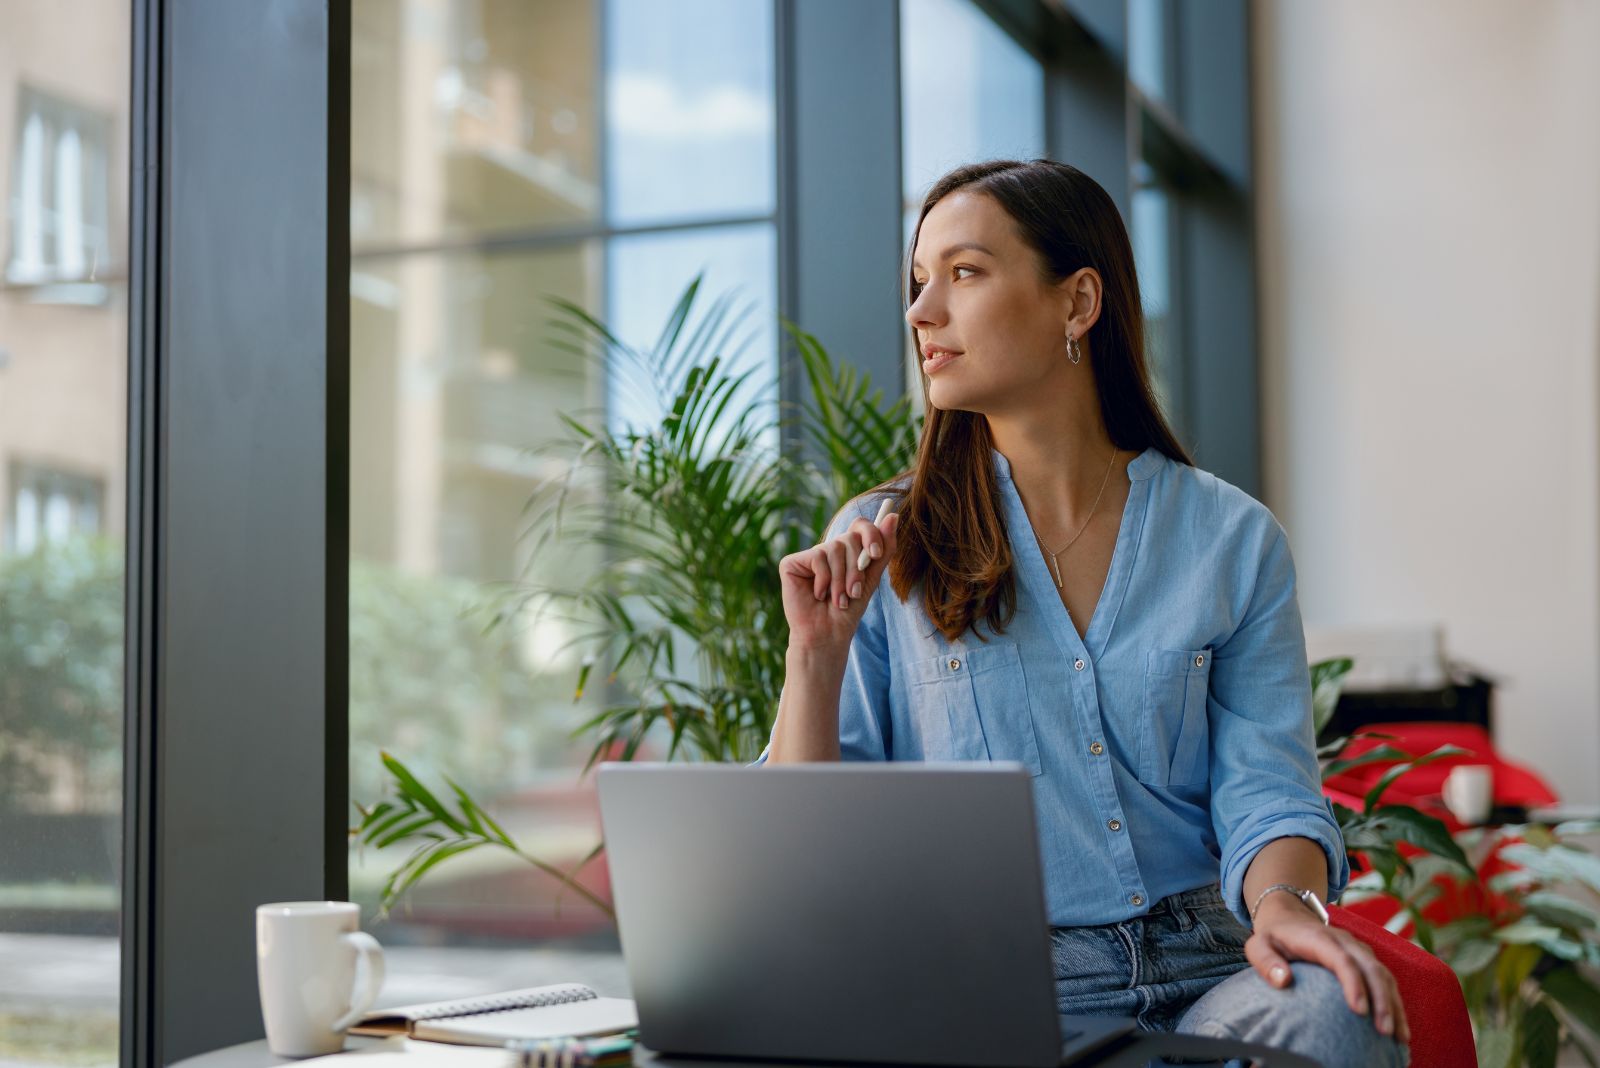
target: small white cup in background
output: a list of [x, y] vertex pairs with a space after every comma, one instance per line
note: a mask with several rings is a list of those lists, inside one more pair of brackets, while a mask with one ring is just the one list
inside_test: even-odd
[[1459, 765], [1451, 770], [1446, 777], [1442, 789], [1443, 800], [1457, 820], [1466, 825], [1482, 824], [1488, 819], [1492, 806], [1492, 767], [1488, 765]]
[[385, 978], [383, 952], [375, 938], [359, 930], [360, 906], [353, 902], [311, 901], [262, 904], [256, 911], [258, 984], [269, 1051], [278, 1056], [303, 1057], [336, 1053], [343, 1049], [345, 1031], [374, 1003]]

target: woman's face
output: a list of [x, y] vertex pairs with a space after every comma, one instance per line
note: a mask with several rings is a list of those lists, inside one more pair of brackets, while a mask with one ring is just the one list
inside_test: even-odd
[[958, 191], [941, 199], [923, 219], [913, 251], [913, 279], [922, 289], [905, 314], [915, 331], [923, 372], [928, 378], [928, 402], [939, 409], [956, 409], [993, 414], [1037, 398], [1038, 389], [1066, 366], [1066, 327], [1071, 305], [1065, 288], [1053, 288], [1040, 280], [1037, 254], [1022, 241], [1010, 216], [988, 195]]

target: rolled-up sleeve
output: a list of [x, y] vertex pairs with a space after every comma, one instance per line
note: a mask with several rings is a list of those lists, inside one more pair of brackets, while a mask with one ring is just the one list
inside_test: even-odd
[[1251, 922], [1242, 896], [1245, 874], [1257, 854], [1270, 840], [1292, 836], [1309, 838], [1321, 846], [1327, 858], [1331, 898], [1339, 897], [1351, 877], [1343, 840], [1329, 800], [1323, 795], [1315, 750], [1311, 683], [1292, 556], [1283, 528], [1272, 518], [1270, 531], [1263, 535], [1253, 589], [1238, 627], [1213, 653], [1207, 710], [1210, 736], [1212, 822], [1221, 853], [1220, 878], [1224, 902], [1247, 927]]
[[[841, 760], [849, 761], [887, 760], [890, 752], [891, 720], [889, 697], [890, 669], [884, 597], [894, 595], [886, 580], [881, 581], [870, 597], [849, 649], [839, 702]], [[846, 531], [855, 517], [877, 511], [878, 498], [845, 509], [830, 525], [827, 538], [836, 537]], [[767, 745], [750, 767], [765, 763], [770, 752], [770, 736]]]

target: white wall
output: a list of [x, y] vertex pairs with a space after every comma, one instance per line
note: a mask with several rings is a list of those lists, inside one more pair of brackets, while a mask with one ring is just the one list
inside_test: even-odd
[[1543, 772], [1567, 802], [1600, 802], [1600, 180], [1600, 4], [1587, 0], [1338, 0], [1256, 0], [1254, 34], [1266, 501], [1290, 533], [1307, 627], [1442, 621], [1448, 652], [1498, 677], [1496, 740], [1505, 753]]

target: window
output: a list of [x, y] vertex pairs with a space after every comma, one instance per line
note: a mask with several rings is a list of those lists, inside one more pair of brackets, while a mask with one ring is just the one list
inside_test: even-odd
[[[485, 631], [496, 592], [508, 584], [574, 583], [606, 566], [601, 546], [557, 544], [532, 552], [524, 510], [540, 481], [562, 470], [565, 462], [538, 450], [564, 435], [562, 415], [615, 429], [657, 421], [660, 398], [628, 392], [615, 374], [555, 345], [549, 297], [579, 304], [636, 349], [651, 346], [686, 283], [704, 271], [695, 316], [728, 291], [749, 308], [747, 346], [726, 355], [777, 399], [774, 36], [771, 4], [739, 0], [580, 0], [576, 2], [357, 0], [353, 9], [350, 767], [352, 800], [370, 804], [384, 787], [379, 749], [391, 752], [436, 785], [448, 774], [487, 806], [527, 851], [567, 868], [578, 863], [600, 838], [591, 780], [578, 777], [593, 740], [570, 736], [606, 696], [597, 682], [575, 701], [584, 620], [526, 619]], [[372, 929], [390, 947], [418, 941], [466, 952], [482, 939], [541, 944], [549, 979], [519, 972], [518, 983], [591, 978], [610, 991], [622, 977], [614, 930], [603, 914], [520, 859], [486, 850], [443, 866], [409, 894], [409, 907]], [[353, 858], [350, 889], [370, 923], [383, 880], [410, 847]]]
[[901, 26], [902, 142], [907, 244], [926, 190], [938, 176], [958, 165], [990, 158], [1032, 158], [1045, 154], [1044, 73], [1041, 64], [968, 0], [903, 0]]
[[64, 543], [75, 535], [101, 534], [104, 491], [103, 480], [97, 477], [65, 473], [38, 466], [19, 464], [13, 470], [9, 546], [13, 553], [26, 554], [43, 545]]
[[1127, 0], [1128, 75], [1132, 83], [1151, 98], [1170, 101], [1172, 84], [1169, 72], [1172, 56], [1169, 27], [1171, 17], [1170, 0]]
[[5, 276], [13, 284], [91, 281], [105, 273], [110, 257], [109, 188], [109, 147], [111, 123], [106, 116], [25, 86], [18, 89], [18, 114], [11, 197], [11, 248]]

